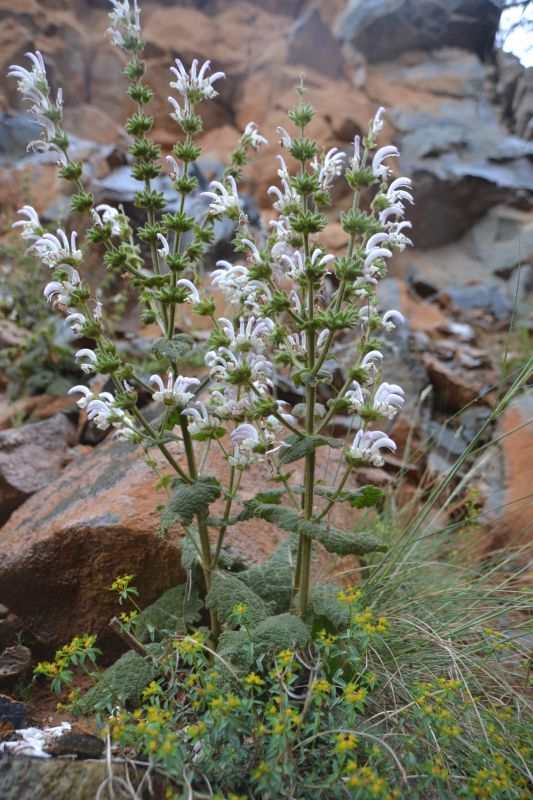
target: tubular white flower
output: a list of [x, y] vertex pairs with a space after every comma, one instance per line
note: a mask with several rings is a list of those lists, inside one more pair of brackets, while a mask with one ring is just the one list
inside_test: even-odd
[[86, 408], [90, 401], [96, 397], [91, 390], [87, 386], [83, 385], [77, 385], [68, 390], [68, 394], [80, 393], [82, 396], [76, 402], [79, 408]]
[[369, 270], [372, 265], [375, 261], [379, 259], [388, 258], [392, 257], [392, 253], [389, 249], [385, 248], [381, 248], [377, 247], [379, 248], [374, 248], [368, 252], [363, 265], [364, 270]]
[[[173, 107], [174, 111], [170, 113], [170, 117], [176, 122], [181, 124], [191, 113], [191, 108], [187, 97], [183, 97], [183, 107], [181, 107], [177, 100], [171, 96], [168, 96], [168, 100]], [[166, 160], [168, 160], [173, 157], [167, 155]], [[176, 163], [173, 158], [174, 163]]]
[[353, 157], [349, 161], [349, 165], [352, 170], [357, 171], [360, 169], [361, 163], [360, 137], [359, 135], [358, 135], [354, 136], [354, 141], [353, 145], [354, 149]]
[[288, 150], [292, 145], [292, 138], [285, 128], [278, 126], [276, 130], [280, 137], [280, 144]]
[[253, 315], [246, 321], [242, 316], [239, 320], [239, 329], [236, 333], [233, 323], [226, 318], [220, 318], [219, 321], [222, 325], [224, 332], [230, 340], [230, 348], [244, 351], [249, 350], [259, 351], [264, 349], [266, 339], [272, 331], [274, 327], [274, 322], [268, 318], [257, 320]]
[[372, 350], [363, 357], [360, 367], [369, 373], [375, 373], [381, 368], [381, 364], [383, 360], [383, 355], [380, 351]]
[[254, 426], [248, 423], [243, 423], [235, 428], [230, 434], [233, 446], [233, 454], [228, 459], [229, 464], [240, 469], [244, 469], [258, 459], [258, 454], [253, 452], [257, 445], [261, 443], [258, 432]]
[[212, 198], [209, 207], [212, 214], [225, 214], [228, 216], [240, 216], [240, 202], [235, 181], [232, 176], [228, 176], [227, 180], [230, 185], [229, 191], [220, 181], [211, 181], [210, 188], [217, 191], [202, 192], [202, 196]]
[[29, 52], [25, 54], [32, 63], [32, 70], [16, 65], [10, 65], [7, 77], [15, 77], [18, 81], [18, 91], [22, 94], [23, 99], [31, 103], [30, 111], [35, 117], [37, 122], [43, 127], [44, 141], [32, 142], [28, 145], [28, 150], [35, 146], [48, 150], [51, 145], [47, 145], [55, 134], [55, 125], [61, 120], [63, 99], [61, 89], [58, 90], [55, 105], [50, 98], [50, 88], [48, 83], [44, 61], [40, 52], [36, 51], [35, 53]]
[[335, 178], [342, 174], [346, 158], [346, 154], [334, 147], [333, 146], [326, 154], [322, 163], [319, 162], [316, 156], [311, 163], [312, 168], [319, 173], [319, 180], [320, 188], [326, 190], [330, 188]]
[[276, 400], [276, 404], [278, 411], [279, 415], [287, 422], [294, 425], [298, 423], [296, 417], [289, 413], [290, 406], [288, 402], [281, 400]]
[[300, 206], [301, 202], [301, 198], [295, 189], [291, 188], [286, 180], [282, 177], [281, 182], [283, 189], [283, 193], [277, 186], [272, 186], [266, 191], [270, 196], [274, 195], [277, 199], [273, 203], [273, 207], [281, 213], [289, 212]]
[[[295, 251], [292, 256], [282, 255], [281, 260], [288, 264], [287, 276], [293, 279], [297, 279], [305, 275], [305, 260], [300, 251]], [[310, 257], [311, 266], [325, 266], [335, 259], [332, 254], [325, 254], [319, 248], [315, 248]]]
[[186, 279], [179, 279], [176, 283], [177, 286], [183, 286], [189, 289], [190, 293], [188, 297], [185, 302], [196, 304], [200, 302], [200, 296], [198, 291], [196, 287], [190, 280]]
[[43, 294], [48, 301], [53, 302], [63, 307], [67, 307], [70, 303], [70, 294], [81, 287], [81, 281], [78, 271], [69, 266], [64, 267], [68, 272], [69, 276], [69, 280], [57, 281], [52, 281], [46, 284]]
[[162, 402], [169, 405], [174, 404], [186, 406], [189, 401], [194, 398], [194, 392], [189, 391], [191, 386], [196, 386], [200, 384], [200, 380], [196, 378], [190, 378], [179, 375], [175, 379], [173, 373], [168, 373], [167, 385], [166, 389], [160, 376], [155, 374], [150, 377], [149, 383], [157, 387], [152, 396], [155, 401]]
[[40, 238], [45, 232], [45, 230], [41, 224], [36, 210], [31, 205], [25, 205], [16, 213], [27, 216], [27, 220], [19, 220], [11, 225], [13, 228], [17, 227], [21, 227], [21, 237], [25, 240], [34, 241]]
[[257, 247], [254, 242], [246, 238], [240, 239], [240, 244], [246, 245], [251, 251], [252, 260], [257, 264], [261, 264], [262, 260], [261, 255]]
[[57, 236], [47, 233], [37, 239], [32, 247], [32, 251], [36, 253], [43, 263], [51, 268], [64, 264], [74, 266], [80, 263], [82, 259], [82, 252], [76, 248], [77, 233], [73, 232], [69, 241], [64, 231], [57, 229]]
[[388, 233], [384, 232], [378, 232], [369, 238], [365, 247], [365, 251], [367, 254], [384, 242], [388, 241], [389, 237]]
[[382, 117], [385, 112], [385, 108], [381, 106], [378, 109], [372, 123], [372, 130], [374, 134], [378, 134], [383, 128], [384, 124]]
[[251, 120], [246, 126], [243, 136], [246, 142], [252, 147], [257, 150], [258, 150], [261, 144], [268, 145], [267, 139], [258, 133], [258, 127], [256, 123]]
[[240, 265], [233, 265], [226, 261], [221, 260], [216, 262], [216, 266], [220, 268], [211, 272], [211, 282], [219, 287], [228, 301], [232, 303], [240, 303], [245, 295], [249, 282], [249, 271], [247, 267]]
[[78, 351], [75, 355], [76, 362], [77, 361], [82, 358], [86, 358], [88, 359], [87, 363], [80, 364], [81, 370], [86, 374], [96, 371], [96, 366], [97, 358], [96, 354], [92, 349], [85, 348]]
[[373, 401], [373, 410], [391, 419], [394, 417], [404, 404], [404, 390], [399, 385], [383, 382], [377, 389]]
[[187, 416], [193, 420], [192, 422], [189, 421], [188, 426], [189, 432], [193, 435], [213, 426], [209, 416], [207, 409], [203, 403], [199, 402], [196, 407], [186, 407], [181, 413], [182, 416]]
[[372, 163], [372, 170], [375, 177], [380, 178], [385, 178], [389, 175], [391, 170], [387, 165], [383, 164], [384, 159], [391, 157], [399, 157], [400, 154], [397, 148], [391, 145], [380, 148], [374, 155]]
[[76, 312], [68, 315], [65, 320], [66, 324], [70, 325], [72, 332], [76, 335], [81, 335], [83, 327], [87, 321], [84, 315], [80, 313]]
[[406, 200], [409, 204], [413, 204], [414, 200], [413, 196], [409, 190], [412, 186], [412, 181], [406, 177], [400, 177], [391, 182], [387, 191], [386, 196], [390, 203], [394, 205], [403, 205], [402, 201]]
[[350, 390], [345, 393], [344, 398], [350, 402], [349, 410], [352, 414], [357, 411], [361, 411], [365, 404], [365, 396], [361, 387], [357, 381], [354, 381]]
[[158, 253], [161, 257], [166, 259], [170, 254], [170, 246], [168, 241], [164, 235], [158, 232], [157, 238], [161, 245], [161, 247], [157, 249]]
[[388, 311], [383, 315], [382, 320], [383, 325], [385, 330], [390, 331], [394, 330], [398, 325], [405, 325], [405, 319], [399, 311], [393, 309]]
[[112, 235], [121, 235], [121, 226], [120, 222], [122, 215], [119, 210], [107, 204], [100, 204], [95, 207], [94, 211], [99, 213], [98, 220], [102, 224], [111, 223], [111, 231]]
[[374, 466], [379, 467], [383, 466], [384, 462], [384, 458], [380, 451], [383, 449], [388, 449], [395, 453], [397, 444], [384, 433], [380, 431], [375, 431], [371, 432], [367, 431], [359, 430], [356, 434], [349, 452], [352, 458], [358, 460], [366, 462]]
[[113, 44], [122, 47], [125, 43], [124, 33], [128, 37], [133, 37], [140, 38], [141, 33], [140, 24], [140, 11], [137, 0], [133, 0], [133, 7], [130, 6], [130, 0], [108, 0], [113, 6], [113, 10], [108, 13], [112, 23], [108, 30]]
[[213, 83], [218, 80], [225, 77], [225, 73], [221, 72], [217, 72], [208, 77], [207, 74], [210, 68], [210, 60], [206, 61], [198, 71], [198, 59], [194, 59], [188, 73], [180, 59], [175, 60], [176, 67], [171, 67], [170, 71], [176, 76], [176, 80], [170, 83], [170, 86], [175, 89], [192, 103], [198, 102], [204, 99], [211, 99], [217, 96], [218, 92], [213, 87]]

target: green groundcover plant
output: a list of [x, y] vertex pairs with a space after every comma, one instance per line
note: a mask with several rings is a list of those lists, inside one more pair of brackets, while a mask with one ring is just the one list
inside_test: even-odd
[[[303, 82], [297, 87], [298, 102], [287, 114], [295, 132], [277, 129], [292, 168], [278, 155], [280, 185], [269, 188], [275, 214], [266, 232], [252, 232], [237, 191], [250, 151], [267, 142], [252, 121], [247, 125], [220, 180], [211, 182], [202, 215], [192, 215], [188, 199], [199, 188], [194, 166], [202, 152], [196, 141], [202, 130], [201, 105], [218, 95], [213, 85], [225, 76], [193, 61], [189, 70], [177, 59], [168, 102], [180, 136], [166, 162], [176, 198], [172, 212], [153, 182], [163, 171], [160, 149], [149, 137], [154, 120], [146, 111], [153, 94], [145, 79], [139, 9], [135, 0], [111, 0], [111, 39], [127, 55], [128, 94], [138, 107], [127, 121], [133, 177], [140, 182], [134, 203], [145, 212], [144, 224], [135, 226], [122, 209], [96, 204], [83, 182], [83, 164], [71, 161], [68, 135], [62, 130], [62, 91], [53, 98], [41, 53], [29, 53], [30, 69], [14, 65], [10, 71], [44, 131], [35, 148], [56, 151], [61, 176], [73, 184], [72, 211], [87, 214], [91, 223], [81, 247], [76, 232], [46, 233], [33, 206], [24, 206], [17, 224], [31, 251], [53, 273], [43, 292], [77, 336], [95, 341], [75, 354], [83, 372], [109, 376], [115, 391], [94, 391], [90, 384], [71, 388], [96, 425], [148, 450], [158, 448], [170, 471], [162, 475], [159, 461], [150, 460], [169, 496], [161, 515], [161, 535], [179, 523], [183, 530], [182, 561], [191, 579], [180, 611], [182, 628], [143, 622], [135, 607], [122, 615], [124, 626], [152, 671], [134, 709], [118, 700], [112, 685], [92, 671], [97, 652], [93, 636], [80, 637], [37, 668], [59, 693], [80, 666], [95, 675], [104, 691], [96, 705], [109, 738], [125, 752], [133, 751], [175, 782], [177, 797], [517, 797], [526, 795], [529, 776], [520, 696], [486, 665], [501, 643], [486, 625], [507, 607], [522, 608], [524, 595], [497, 581], [476, 585], [474, 606], [483, 599], [483, 610], [469, 616], [467, 581], [441, 565], [433, 594], [428, 563], [423, 588], [408, 546], [379, 557], [389, 544], [382, 532], [341, 530], [332, 520], [338, 503], [363, 510], [382, 504], [383, 494], [376, 486], [349, 488], [352, 472], [362, 466], [383, 466], [384, 451], [397, 449], [386, 428], [404, 404], [403, 388], [383, 380], [384, 366], [379, 337], [405, 323], [399, 310], [379, 310], [375, 291], [393, 253], [410, 245], [405, 209], [413, 200], [409, 177], [393, 177], [389, 162], [400, 154], [393, 145], [377, 146], [384, 109], [379, 109], [362, 140], [356, 136], [350, 157], [333, 147], [325, 153], [307, 133], [315, 111], [306, 100]], [[98, 246], [111, 273], [128, 275], [130, 289], [137, 294], [143, 324], [160, 326], [152, 351], [168, 365], [167, 375], [144, 376], [120, 355], [106, 325], [105, 297], [93, 296], [83, 273], [85, 252]], [[264, 564], [234, 573], [224, 543], [226, 533], [236, 523], [260, 518], [288, 536]], [[312, 554], [317, 545], [339, 557], [354, 555], [364, 558], [362, 587], [343, 590], [331, 584], [309, 584]], [[204, 379], [179, 373], [195, 339], [175, 329], [184, 304], [211, 324]], [[329, 255], [321, 241], [335, 180], [346, 180], [354, 199], [340, 219], [349, 241], [344, 256]], [[215, 222], [226, 218], [234, 222], [234, 259], [206, 268], [206, 253], [213, 242]], [[251, 499], [242, 499], [251, 467], [263, 459], [269, 466], [272, 481]], [[355, 419], [355, 431], [347, 440], [330, 436], [329, 423], [339, 410]], [[335, 372], [335, 346], [340, 340], [353, 356], [345, 382], [340, 385]], [[336, 464], [329, 484], [318, 480], [317, 459], [325, 449]], [[293, 407], [276, 397], [281, 375], [303, 399]], [[136, 601], [132, 576], [121, 576], [114, 585], [124, 603]], [[227, 477], [210, 474], [210, 448], [219, 448], [227, 464]], [[140, 410], [139, 393], [149, 393], [162, 412], [154, 419]], [[226, 298], [229, 316], [217, 317], [214, 292]], [[419, 515], [409, 533], [411, 545], [425, 518]], [[141, 624], [152, 641], [142, 643]], [[521, 373], [512, 391], [526, 379]]]

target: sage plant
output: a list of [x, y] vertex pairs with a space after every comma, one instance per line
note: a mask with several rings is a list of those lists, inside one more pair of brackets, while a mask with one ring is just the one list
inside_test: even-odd
[[[136, 0], [112, 0], [110, 37], [127, 56], [128, 94], [137, 107], [126, 122], [133, 177], [140, 183], [134, 204], [145, 212], [145, 222], [136, 228], [121, 208], [96, 204], [83, 182], [84, 166], [70, 157], [69, 137], [62, 127], [62, 91], [53, 98], [41, 53], [29, 53], [30, 67], [12, 66], [10, 72], [44, 132], [34, 148], [56, 152], [61, 176], [73, 184], [72, 211], [89, 214], [91, 224], [80, 247], [76, 232], [47, 233], [33, 207], [24, 205], [18, 225], [32, 252], [52, 274], [43, 293], [77, 336], [95, 341], [93, 347], [80, 349], [75, 356], [84, 373], [110, 376], [115, 391], [93, 391], [90, 384], [70, 389], [99, 429], [115, 428], [115, 436], [161, 451], [173, 476], [169, 501], [162, 514], [162, 531], [180, 522], [203, 570], [204, 588], [209, 591], [219, 570], [226, 531], [240, 520], [260, 517], [288, 532], [294, 544], [290, 611], [308, 618], [310, 569], [313, 541], [340, 555], [386, 549], [376, 537], [340, 531], [329, 520], [336, 503], [346, 502], [355, 507], [371, 506], [380, 497], [376, 487], [345, 488], [351, 473], [362, 465], [383, 466], [385, 452], [397, 449], [386, 428], [405, 402], [402, 387], [383, 381], [384, 364], [378, 335], [405, 323], [399, 310], [378, 311], [376, 288], [393, 253], [409, 245], [405, 206], [413, 201], [409, 177], [392, 178], [391, 165], [400, 152], [392, 145], [377, 147], [384, 109], [380, 108], [362, 140], [356, 135], [350, 154], [336, 148], [323, 151], [307, 132], [316, 110], [305, 100], [303, 81], [297, 88], [298, 102], [287, 114], [294, 131], [277, 128], [284, 155], [277, 155], [279, 183], [268, 190], [274, 213], [266, 231], [254, 234], [243, 211], [238, 185], [251, 151], [267, 142], [253, 121], [247, 125], [220, 180], [212, 182], [201, 219], [187, 213], [187, 198], [199, 188], [193, 166], [202, 154], [196, 140], [202, 131], [201, 105], [215, 98], [223, 72], [211, 73], [209, 61], [187, 67], [178, 59], [171, 69], [169, 108], [179, 136], [171, 154], [162, 160], [159, 146], [149, 139], [154, 120], [146, 110], [153, 94], [145, 79], [139, 9]], [[83, 272], [86, 248], [102, 246], [107, 269], [128, 276], [130, 286], [137, 294], [144, 324], [158, 324], [161, 334], [153, 343], [154, 352], [167, 362], [168, 374], [145, 376], [121, 357], [106, 325], [105, 302], [92, 294]], [[204, 379], [180, 374], [179, 365], [194, 339], [176, 331], [177, 311], [188, 303], [193, 314], [209, 318], [211, 327]], [[352, 206], [339, 217], [349, 240], [344, 255], [329, 254], [322, 240], [334, 182], [346, 180], [353, 195]], [[214, 222], [227, 218], [235, 224], [234, 257], [206, 269], [206, 255], [214, 240]], [[242, 503], [239, 495], [255, 462], [267, 459], [273, 475], [273, 487]], [[333, 448], [338, 464], [334, 486], [317, 485], [317, 454], [322, 447]], [[327, 435], [332, 418], [339, 410], [353, 416], [355, 431], [348, 441]], [[178, 200], [176, 211], [165, 211], [166, 200], [152, 184], [166, 166]], [[220, 448], [228, 464], [227, 479], [209, 474], [209, 448]], [[277, 397], [279, 375], [288, 378], [303, 400], [293, 407]], [[138, 391], [148, 392], [163, 411], [155, 421], [148, 422], [138, 403]], [[335, 373], [335, 351], [341, 345], [351, 353], [351, 365], [342, 383]], [[218, 319], [213, 293], [222, 293], [230, 310]], [[303, 460], [303, 480], [287, 467]], [[218, 518], [208, 507], [221, 497], [222, 503]]]

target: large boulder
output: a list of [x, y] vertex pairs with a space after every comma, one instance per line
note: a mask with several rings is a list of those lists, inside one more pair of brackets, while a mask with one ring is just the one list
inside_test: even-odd
[[158, 534], [159, 514], [155, 507], [165, 499], [154, 489], [158, 479], [144, 461], [138, 449], [127, 443], [105, 443], [88, 456], [75, 461], [55, 480], [27, 501], [0, 531], [0, 599], [19, 619], [24, 630], [44, 645], [56, 647], [85, 632], [98, 634], [101, 646], [117, 650], [118, 640], [108, 629], [109, 619], [119, 611], [116, 595], [108, 590], [117, 575], [134, 574], [141, 604], [146, 605], [185, 577], [180, 561], [180, 533], [173, 531], [165, 541]]
[[64, 467], [73, 456], [69, 450], [76, 442], [76, 426], [63, 414], [58, 414], [50, 419], [16, 428], [0, 431], [0, 525], [29, 497], [42, 489], [59, 476]]
[[482, 56], [491, 52], [501, 13], [500, 4], [495, 0], [349, 0], [345, 12], [337, 19], [336, 31], [345, 41], [349, 41], [371, 61], [384, 61], [393, 59], [402, 53], [414, 50], [431, 50], [448, 45], [471, 50]]

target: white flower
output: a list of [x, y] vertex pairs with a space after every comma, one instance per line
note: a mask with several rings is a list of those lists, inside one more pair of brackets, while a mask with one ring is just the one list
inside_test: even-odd
[[65, 320], [66, 324], [70, 325], [72, 332], [76, 335], [81, 335], [83, 327], [87, 321], [84, 315], [80, 313], [76, 312], [68, 315]]
[[198, 71], [198, 60], [194, 59], [191, 65], [190, 71], [188, 73], [180, 59], [175, 59], [176, 67], [171, 67], [170, 69], [176, 77], [175, 81], [170, 83], [170, 86], [175, 89], [192, 103], [200, 102], [203, 98], [211, 99], [217, 96], [218, 92], [214, 89], [212, 84], [221, 78], [225, 78], [225, 73], [219, 72], [207, 77], [207, 73], [210, 67], [210, 61], [206, 61]]
[[[305, 275], [306, 268], [305, 265], [305, 260], [300, 251], [295, 251], [292, 256], [282, 255], [281, 260], [288, 264], [287, 276], [293, 279], [298, 279]], [[325, 266], [335, 259], [332, 254], [324, 254], [319, 248], [315, 248], [310, 257], [310, 263], [312, 267], [317, 266]]]
[[43, 263], [51, 268], [61, 265], [68, 265], [75, 266], [81, 262], [82, 258], [82, 252], [76, 248], [77, 233], [73, 232], [69, 241], [64, 231], [58, 228], [57, 236], [47, 233], [37, 239], [32, 247], [32, 251], [36, 253]]
[[187, 416], [193, 419], [193, 422], [188, 422], [188, 429], [192, 436], [208, 428], [212, 427], [212, 423], [209, 417], [207, 409], [203, 403], [198, 402], [197, 407], [186, 407], [181, 413], [182, 416]]
[[[169, 116], [177, 122], [182, 123], [190, 114], [191, 110], [189, 102], [186, 96], [183, 97], [183, 109], [180, 105], [176, 99], [171, 96], [167, 98], [175, 110]], [[167, 161], [170, 159], [176, 163], [174, 159], [170, 156], [165, 157]]]
[[270, 195], [275, 195], [277, 199], [273, 202], [273, 207], [281, 213], [290, 213], [300, 207], [301, 203], [300, 195], [295, 191], [297, 190], [291, 188], [286, 178], [282, 178], [281, 182], [283, 189], [283, 193], [277, 186], [272, 186], [266, 191]]
[[383, 382], [377, 389], [373, 401], [373, 410], [384, 415], [391, 420], [401, 408], [404, 402], [404, 391], [399, 385]]
[[365, 396], [361, 387], [357, 381], [354, 381], [350, 390], [345, 393], [344, 398], [350, 402], [349, 410], [352, 414], [356, 411], [361, 411], [365, 404]]
[[264, 137], [258, 133], [258, 127], [256, 123], [251, 120], [246, 126], [243, 136], [244, 141], [257, 150], [258, 150], [261, 144], [268, 145], [268, 142], [265, 137]]
[[410, 204], [414, 204], [414, 199], [410, 191], [408, 191], [412, 186], [412, 181], [406, 177], [400, 177], [392, 181], [387, 191], [386, 196], [392, 205], [403, 205], [402, 201], [407, 200]]
[[190, 400], [194, 398], [194, 392], [189, 391], [191, 386], [196, 386], [200, 384], [200, 380], [196, 378], [191, 378], [180, 376], [174, 378], [173, 373], [168, 373], [167, 387], [165, 388], [162, 380], [159, 375], [152, 375], [149, 380], [149, 383], [157, 387], [152, 396], [155, 401], [163, 402], [168, 405], [176, 404], [185, 406]]
[[279, 415], [287, 422], [294, 425], [297, 424], [297, 419], [287, 411], [291, 408], [288, 402], [280, 400], [277, 400], [276, 403]]
[[399, 152], [397, 148], [391, 145], [380, 148], [374, 155], [372, 163], [372, 170], [375, 177], [385, 179], [390, 173], [389, 167], [383, 164], [384, 159], [391, 157], [399, 157]]
[[353, 156], [349, 161], [349, 165], [352, 170], [357, 171], [360, 169], [361, 163], [360, 140], [360, 136], [356, 135], [354, 138], [354, 152]]
[[343, 170], [346, 154], [338, 151], [338, 148], [334, 147], [327, 152], [322, 163], [319, 163], [316, 155], [311, 165], [315, 171], [319, 171], [319, 182], [321, 189], [329, 189], [335, 178], [341, 175]]
[[158, 248], [158, 253], [161, 257], [166, 259], [170, 254], [170, 249], [169, 242], [164, 235], [158, 232], [157, 238], [161, 244], [161, 248]]
[[209, 207], [212, 214], [223, 214], [234, 217], [240, 215], [240, 203], [236, 184], [233, 176], [228, 176], [227, 180], [230, 186], [229, 191], [220, 181], [211, 181], [210, 188], [217, 191], [203, 192], [201, 195], [212, 199]]
[[108, 30], [113, 43], [120, 47], [125, 44], [125, 40], [120, 28], [124, 29], [124, 34], [128, 37], [140, 38], [140, 11], [137, 0], [133, 0], [133, 8], [130, 7], [130, 0], [108, 0], [113, 5], [113, 9], [109, 14], [112, 23]]
[[398, 324], [405, 325], [405, 319], [399, 311], [395, 310], [389, 310], [383, 315], [382, 320], [383, 325], [386, 331], [390, 331], [394, 330]]
[[384, 433], [379, 431], [372, 432], [359, 430], [354, 438], [353, 443], [349, 451], [352, 458], [358, 460], [366, 462], [376, 467], [381, 467], [385, 462], [380, 450], [385, 448], [395, 452], [397, 444]]
[[294, 235], [290, 227], [289, 222], [287, 217], [282, 216], [277, 220], [272, 220], [269, 222], [269, 226], [275, 228], [275, 231], [277, 240], [271, 249], [272, 258], [279, 261], [283, 255], [293, 256], [294, 252], [294, 248], [289, 244]]
[[216, 262], [216, 266], [220, 268], [211, 272], [211, 280], [214, 285], [218, 285], [225, 296], [231, 303], [239, 303], [245, 295], [247, 287], [249, 283], [249, 271], [247, 267], [240, 265], [233, 265], [226, 261], [221, 260]]
[[125, 411], [115, 406], [115, 399], [110, 393], [104, 392], [90, 400], [87, 406], [88, 419], [94, 422], [97, 428], [103, 430], [107, 430], [111, 425], [116, 428], [116, 434], [117, 438], [129, 440], [137, 437], [138, 433], [135, 428], [133, 421]]
[[81, 284], [81, 280], [78, 271], [71, 267], [67, 266], [65, 268], [68, 272], [69, 276], [69, 280], [57, 281], [52, 281], [46, 284], [43, 294], [48, 301], [52, 301], [61, 307], [67, 308], [70, 303], [70, 294], [80, 288]]
[[27, 220], [19, 220], [11, 225], [13, 228], [18, 227], [22, 227], [21, 236], [24, 240], [33, 241], [38, 239], [43, 235], [45, 231], [40, 222], [39, 217], [35, 209], [29, 205], [25, 205], [16, 212], [27, 217]]
[[226, 347], [222, 346], [215, 351], [209, 351], [205, 357], [205, 363], [210, 369], [210, 377], [219, 382], [228, 382], [236, 371], [244, 372], [248, 371], [250, 376], [249, 380], [261, 390], [265, 390], [267, 386], [273, 386], [271, 378], [273, 371], [272, 365], [264, 356], [252, 353], [233, 352]]
[[363, 265], [363, 269], [366, 277], [372, 278], [376, 274], [381, 275], [380, 269], [376, 266], [373, 265], [375, 261], [391, 257], [392, 253], [389, 249], [377, 247], [369, 251], [368, 255], [366, 257]]
[[112, 394], [108, 392], [102, 392], [98, 395], [95, 395], [86, 385], [76, 385], [69, 390], [68, 394], [80, 393], [82, 396], [77, 401], [78, 408], [86, 408], [92, 399], [100, 398], [111, 403], [115, 402]]
[[236, 333], [233, 323], [229, 320], [225, 318], [220, 318], [219, 321], [222, 325], [224, 332], [230, 340], [230, 348], [244, 351], [249, 350], [258, 351], [264, 349], [265, 344], [265, 340], [274, 328], [274, 322], [268, 318], [257, 320], [252, 316], [246, 321], [242, 316], [239, 320], [239, 329]]
[[383, 355], [380, 351], [372, 350], [363, 357], [360, 367], [370, 374], [376, 373], [381, 366], [381, 362], [383, 361]]
[[78, 351], [75, 355], [76, 362], [81, 358], [87, 358], [89, 362], [81, 364], [80, 363], [80, 367], [83, 372], [87, 374], [96, 371], [96, 367], [97, 357], [96, 353], [92, 349], [85, 348]]
[[252, 260], [257, 264], [262, 264], [262, 258], [260, 253], [257, 247], [254, 242], [248, 239], [244, 238], [240, 240], [240, 244], [246, 245], [251, 251]]
[[406, 236], [402, 232], [404, 228], [412, 228], [412, 224], [408, 221], [401, 221], [403, 222], [392, 223], [388, 223], [388, 237], [390, 245], [401, 251], [405, 250], [405, 247], [409, 245], [412, 246], [413, 242]]
[[235, 428], [230, 434], [233, 446], [233, 454], [228, 459], [229, 464], [240, 469], [244, 469], [251, 464], [257, 461], [258, 455], [253, 452], [255, 447], [260, 443], [259, 434], [255, 427], [248, 423], [243, 423]]
[[96, 214], [96, 216], [99, 224], [105, 224], [109, 223], [111, 226], [111, 231], [112, 235], [120, 235], [122, 231], [121, 228], [121, 220], [123, 216], [119, 210], [107, 204], [100, 204], [93, 210], [101, 215]]
[[292, 145], [292, 138], [288, 132], [282, 127], [280, 126], [276, 128], [276, 132], [280, 135], [280, 144], [288, 150]]
[[372, 130], [374, 134], [378, 133], [382, 130], [384, 123], [382, 120], [382, 116], [385, 111], [385, 107], [379, 107], [372, 123]]
[[378, 232], [369, 238], [365, 247], [365, 252], [368, 254], [372, 250], [388, 240], [389, 236], [387, 232]]
[[185, 302], [187, 302], [195, 304], [200, 303], [200, 296], [198, 291], [196, 287], [190, 280], [186, 279], [181, 279], [176, 282], [176, 286], [183, 286], [189, 289], [190, 293]]

